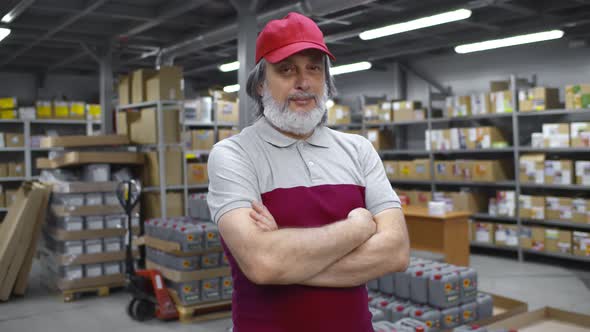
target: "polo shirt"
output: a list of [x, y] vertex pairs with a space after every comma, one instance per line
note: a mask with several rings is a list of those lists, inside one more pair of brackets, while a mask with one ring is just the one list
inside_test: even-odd
[[[216, 144], [210, 154], [208, 162], [209, 182], [208, 202], [213, 220], [217, 223], [224, 214], [236, 208], [249, 208], [253, 200], [262, 202], [274, 217], [279, 228], [310, 227], [319, 227], [347, 218], [349, 211], [362, 206], [374, 215], [386, 209], [401, 207], [400, 201], [386, 176], [381, 159], [369, 141], [360, 135], [342, 133], [323, 126], [317, 127], [307, 140], [299, 140], [283, 135], [263, 117], [238, 134]], [[294, 331], [314, 331], [365, 332], [372, 331], [366, 286], [343, 288], [312, 287], [300, 285], [255, 285], [244, 275], [222, 239], [222, 244], [232, 270], [233, 285], [232, 312], [235, 332]]]

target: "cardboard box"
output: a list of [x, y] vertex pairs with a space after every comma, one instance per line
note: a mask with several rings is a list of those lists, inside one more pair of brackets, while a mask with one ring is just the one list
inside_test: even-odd
[[217, 119], [217, 122], [222, 123], [228, 123], [237, 124], [239, 121], [239, 106], [237, 102], [221, 100], [216, 100], [214, 103], [215, 115]]
[[494, 224], [492, 223], [478, 222], [474, 222], [472, 230], [473, 230], [473, 236], [474, 242], [481, 243], [494, 244]]
[[546, 332], [550, 331], [569, 332], [577, 332], [586, 331], [588, 326], [590, 326], [590, 316], [582, 314], [564, 311], [550, 307], [545, 307], [535, 311], [523, 313], [494, 323], [485, 327], [490, 331], [499, 331], [505, 329], [524, 331], [533, 331]]
[[157, 71], [152, 69], [137, 69], [131, 73], [130, 86], [131, 92], [130, 97], [131, 103], [135, 104], [144, 102], [148, 101], [147, 96], [147, 81], [151, 78], [156, 75]]
[[559, 98], [559, 90], [555, 88], [534, 87], [536, 88], [532, 88], [519, 91], [519, 111], [524, 112], [537, 111], [541, 111], [558, 108], [560, 107]]
[[470, 160], [456, 160], [452, 166], [452, 181], [470, 181], [474, 180], [473, 178], [474, 170], [474, 166], [475, 162]]
[[570, 147], [570, 140], [569, 123], [556, 123], [554, 124], [543, 124], [542, 130], [544, 139], [544, 146], [551, 148], [559, 148]]
[[70, 106], [68, 102], [62, 101], [54, 101], [53, 103], [54, 117], [58, 119], [65, 119], [69, 118], [70, 114]]
[[37, 101], [36, 104], [36, 118], [41, 119], [46, 119], [53, 118], [53, 106], [51, 102], [52, 101]]
[[0, 163], [0, 178], [8, 177], [8, 163]]
[[545, 154], [527, 154], [521, 156], [519, 162], [519, 178], [522, 183], [530, 183], [543, 184], [545, 180], [545, 174], [544, 176], [545, 166]]
[[40, 143], [40, 147], [46, 148], [57, 147], [63, 147], [67, 148], [74, 147], [109, 146], [114, 145], [128, 145], [130, 142], [127, 136], [119, 135], [107, 135], [85, 136], [79, 136], [55, 136], [43, 137]]
[[567, 85], [565, 90], [566, 102], [566, 108], [571, 110], [576, 109], [581, 109], [590, 108], [590, 84], [579, 84], [575, 85]]
[[88, 104], [87, 107], [87, 113], [90, 119], [97, 120], [101, 120], [101, 113], [102, 115], [101, 105], [99, 104]]
[[393, 120], [391, 103], [384, 102], [384, 103], [372, 105], [365, 105], [363, 112], [365, 123], [370, 124], [389, 123]]
[[468, 129], [466, 128], [452, 128], [448, 131], [450, 131], [451, 143], [451, 150], [467, 149], [468, 148], [467, 143]]
[[403, 180], [413, 179], [412, 177], [412, 173], [414, 169], [414, 165], [413, 161], [399, 161], [399, 172], [400, 176], [399, 178]]
[[454, 162], [455, 161], [434, 161], [434, 170], [435, 178], [436, 180], [445, 181], [452, 181], [452, 170]]
[[[160, 201], [160, 193], [155, 193], [149, 192], [142, 195], [143, 196], [142, 205], [144, 213], [143, 215], [145, 219], [156, 218], [161, 218], [162, 212]], [[183, 202], [183, 198], [182, 193], [170, 192], [166, 194], [166, 209], [167, 217], [179, 217], [185, 215]]]
[[[165, 170], [166, 178], [166, 186], [179, 185], [183, 184], [183, 177], [182, 166], [183, 162], [182, 157], [182, 151], [179, 149], [174, 149], [170, 148], [165, 151], [165, 162], [166, 172]], [[143, 169], [144, 173], [143, 182], [145, 186], [160, 186], [159, 175], [160, 170], [158, 160], [158, 152], [153, 151], [145, 153], [145, 161]]]
[[545, 251], [549, 252], [562, 253], [572, 253], [572, 231], [567, 231], [555, 229], [545, 229]]
[[4, 137], [5, 139], [5, 146], [8, 147], [18, 148], [19, 147], [24, 147], [24, 136], [23, 134], [13, 133], [5, 133]]
[[0, 190], [0, 207], [2, 208], [6, 208], [6, 200], [4, 191]]
[[401, 109], [399, 110], [394, 110], [393, 113], [393, 122], [416, 121], [419, 116], [417, 113], [418, 111], [411, 110], [405, 109]]
[[512, 168], [509, 161], [497, 160], [478, 160], [472, 162], [472, 179], [477, 182], [490, 182], [503, 181], [512, 178]]
[[11, 177], [24, 177], [25, 175], [25, 166], [23, 162], [9, 162], [8, 167], [8, 176]]
[[349, 106], [335, 104], [327, 110], [327, 125], [343, 125], [351, 123], [351, 110]]
[[80, 152], [76, 151], [74, 152], [67, 152], [63, 155], [57, 158], [51, 160], [46, 158], [36, 158], [36, 164], [37, 168], [44, 169], [52, 169], [71, 166], [87, 164], [99, 164], [103, 163], [127, 165], [130, 164], [142, 164], [144, 160], [142, 153], [130, 152], [88, 152], [82, 151]]
[[219, 137], [218, 141], [228, 138], [235, 135], [239, 134], [240, 131], [235, 129], [219, 129], [218, 131], [218, 135]]
[[412, 169], [410, 173], [410, 179], [419, 180], [430, 180], [431, 178], [430, 167], [430, 163], [429, 159], [417, 159], [412, 162]]
[[367, 139], [372, 143], [376, 151], [392, 149], [394, 146], [394, 136], [392, 130], [385, 130], [381, 131], [378, 129], [368, 129], [367, 132]]
[[590, 233], [586, 232], [574, 231], [572, 236], [573, 248], [572, 247], [574, 256], [590, 257]]
[[201, 129], [199, 130], [191, 130], [190, 135], [191, 149], [196, 150], [211, 150], [215, 143], [214, 130], [206, 129]]
[[590, 224], [590, 199], [577, 198], [572, 200], [572, 211], [573, 209], [572, 221], [586, 224]]
[[18, 119], [19, 115], [19, 111], [15, 110], [0, 110], [0, 119]]
[[129, 76], [121, 76], [120, 78], [119, 76], [118, 91], [118, 101], [120, 106], [131, 104], [131, 97], [132, 93], [131, 84], [131, 80]]
[[510, 88], [510, 81], [491, 81], [490, 84], [490, 91], [493, 92], [499, 92], [507, 90], [511, 89]]
[[402, 206], [406, 206], [411, 205], [410, 196], [411, 198], [411, 191], [397, 190], [395, 190], [395, 191], [399, 198], [402, 205]]
[[208, 183], [208, 178], [207, 163], [187, 163], [187, 177], [188, 177], [187, 181], [189, 185], [200, 185]]
[[590, 147], [590, 122], [574, 122], [570, 124], [571, 146], [574, 147]]
[[127, 111], [123, 110], [123, 111], [116, 112], [115, 122], [116, 132], [118, 135], [122, 135], [129, 136], [130, 134], [130, 125], [132, 121], [129, 120], [129, 114], [133, 114], [137, 116], [141, 115], [140, 114], [139, 111]]
[[16, 109], [17, 107], [17, 98], [15, 97], [3, 97], [5, 98], [0, 98], [0, 109]]
[[481, 93], [477, 94], [471, 94], [471, 111], [473, 115], [479, 115], [492, 113], [491, 104], [491, 99], [489, 93]]
[[590, 161], [576, 161], [575, 164], [575, 174], [576, 184], [581, 185], [590, 185]]
[[432, 200], [432, 193], [429, 191], [411, 191], [409, 192], [410, 198], [410, 205], [415, 206], [428, 207], [428, 202]]
[[[132, 112], [128, 112], [127, 116], [127, 120], [129, 123], [130, 137], [131, 143], [144, 144], [158, 144], [158, 135], [157, 112], [155, 108], [148, 108], [136, 113]], [[179, 137], [180, 128], [179, 119], [179, 111], [171, 109], [169, 110], [163, 110], [162, 116], [164, 120], [164, 125], [163, 129], [164, 133], [164, 143], [179, 143]]]
[[480, 194], [475, 193], [471, 192], [451, 192], [449, 195], [453, 203], [453, 211], [465, 211], [475, 213], [477, 213], [485, 209], [486, 202], [486, 198]]
[[495, 224], [495, 244], [499, 246], [518, 246], [519, 236], [518, 230], [518, 226], [499, 224]]
[[448, 117], [461, 117], [468, 116], [472, 114], [471, 109], [471, 96], [455, 96], [451, 97], [446, 97], [446, 108]]
[[83, 102], [71, 102], [70, 105], [70, 109], [69, 118], [76, 119], [86, 119], [86, 104]]
[[400, 101], [395, 101], [391, 103], [393, 111], [402, 110], [412, 110], [412, 111], [420, 109], [422, 107], [421, 102], [417, 101], [402, 100]]
[[17, 197], [18, 190], [11, 189], [7, 189], [4, 191], [5, 197], [5, 203], [6, 207], [11, 207], [15, 201], [16, 201]]
[[383, 161], [385, 172], [389, 180], [397, 179], [401, 179], [400, 172], [399, 163], [396, 161]]
[[503, 143], [505, 144], [507, 142], [505, 138], [499, 129], [495, 127], [479, 127], [475, 128], [467, 128], [467, 149], [486, 149], [493, 148], [494, 144]]
[[520, 234], [520, 245], [525, 249], [529, 249], [537, 251], [544, 251], [545, 245], [545, 228], [541, 227], [526, 227], [522, 226]]
[[553, 220], [572, 221], [573, 213], [573, 199], [564, 197], [546, 196], [546, 203], [545, 218], [549, 220]]
[[514, 111], [514, 107], [512, 103], [512, 93], [509, 89], [505, 91], [494, 92], [490, 94], [490, 96], [493, 113], [511, 113]]
[[430, 131], [430, 134], [426, 134], [426, 136], [430, 136], [430, 148], [434, 151], [444, 151], [452, 149], [451, 130], [449, 129], [444, 129], [442, 130], [434, 130]]
[[147, 92], [146, 93], [146, 101], [169, 100], [182, 100], [184, 97], [184, 93], [182, 89], [182, 82], [183, 78], [182, 73], [182, 68], [175, 66], [161, 66], [156, 75], [147, 78], [146, 85]]
[[519, 198], [519, 214], [522, 219], [530, 219], [545, 220], [545, 207], [546, 205], [544, 196], [537, 196], [523, 195], [521, 194]]
[[496, 209], [495, 214], [500, 216], [504, 216], [513, 217], [515, 216], [516, 208], [515, 210], [516, 204], [516, 196], [514, 191], [497, 191], [495, 200], [496, 202]]
[[546, 160], [545, 163], [544, 178], [545, 184], [566, 185], [572, 184], [573, 168], [573, 160]]

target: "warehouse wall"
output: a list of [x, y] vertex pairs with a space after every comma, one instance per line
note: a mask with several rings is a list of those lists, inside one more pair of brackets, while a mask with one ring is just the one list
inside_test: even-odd
[[[577, 83], [590, 82], [590, 48], [569, 49], [565, 40], [555, 41], [462, 55], [456, 54], [425, 58], [409, 63], [416, 69], [426, 74], [445, 86], [451, 86], [455, 94], [468, 94], [474, 92], [489, 91], [489, 81], [507, 79], [509, 75], [513, 73], [526, 78], [530, 78], [532, 74], [537, 74], [538, 84], [542, 86], [559, 87], [562, 101], [564, 97], [563, 87], [570, 83]], [[337, 76], [337, 86], [340, 92], [340, 96], [347, 100], [351, 96], [362, 94], [377, 96], [385, 93], [391, 95], [393, 89], [392, 72], [368, 71], [367, 72]], [[427, 101], [427, 88], [423, 81], [409, 75], [408, 80], [408, 99]]]
[[42, 88], [38, 90], [35, 75], [27, 73], [12, 73], [0, 72], [0, 97], [9, 96], [16, 96], [20, 105], [32, 105], [38, 99], [60, 99], [63, 97], [68, 100], [79, 100], [87, 102], [98, 102], [99, 97], [98, 92], [98, 77], [88, 76], [64, 75], [48, 75]]

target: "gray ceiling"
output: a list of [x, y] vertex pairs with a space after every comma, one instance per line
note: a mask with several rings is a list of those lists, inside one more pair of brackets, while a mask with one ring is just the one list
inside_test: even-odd
[[[99, 68], [92, 54], [100, 56], [112, 44], [116, 73], [123, 73], [138, 67], [153, 67], [158, 53], [174, 56], [174, 63], [184, 67], [187, 78], [202, 87], [236, 82], [237, 73], [220, 73], [216, 65], [237, 59], [237, 12], [231, 2], [244, 0], [52, 0], [1, 0], [0, 5], [0, 17], [19, 5], [25, 9], [11, 24], [0, 24], [12, 29], [11, 35], [0, 43], [0, 71], [73, 73], [95, 75]], [[571, 44], [584, 45], [590, 40], [590, 0], [564, 0], [560, 1], [538, 0], [482, 0], [468, 1], [446, 0], [380, 0], [376, 1], [332, 0], [259, 0], [250, 2], [250, 7], [259, 18], [259, 30], [264, 24], [265, 18], [284, 15], [287, 10], [301, 9], [317, 21], [323, 30], [330, 49], [340, 63], [370, 59], [378, 69], [393, 61], [451, 52], [453, 46], [462, 43], [554, 28], [564, 29]], [[467, 20], [369, 41], [358, 39], [358, 33], [364, 30], [458, 8], [473, 9], [473, 16]]]

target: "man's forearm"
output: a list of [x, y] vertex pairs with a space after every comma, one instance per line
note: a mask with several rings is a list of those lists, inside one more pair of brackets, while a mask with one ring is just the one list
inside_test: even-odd
[[382, 221], [383, 225], [378, 226], [378, 232], [366, 241], [366, 242], [319, 273], [301, 283], [308, 286], [329, 287], [352, 287], [364, 284], [368, 281], [379, 277], [386, 274], [404, 269], [407, 263], [408, 249], [407, 234], [402, 222], [399, 227], [384, 225], [390, 223], [396, 223], [392, 220]]
[[352, 251], [368, 239], [372, 234], [366, 231], [367, 227], [359, 227], [359, 222], [348, 219], [318, 228], [288, 228], [270, 232], [262, 232], [258, 235], [261, 236], [259, 250], [259, 255], [263, 255], [267, 267], [271, 272], [271, 278], [264, 283], [275, 284], [287, 284], [300, 283], [312, 277]]

